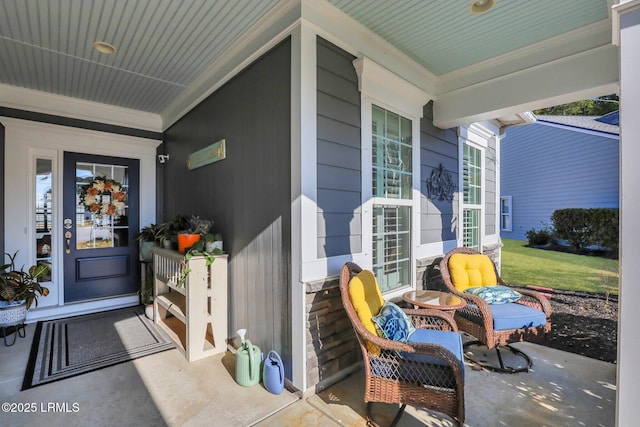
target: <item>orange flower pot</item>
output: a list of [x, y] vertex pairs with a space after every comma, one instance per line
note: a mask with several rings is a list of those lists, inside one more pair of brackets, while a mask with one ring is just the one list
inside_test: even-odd
[[185, 254], [188, 249], [201, 239], [201, 234], [177, 234], [178, 242], [178, 248], [180, 253]]

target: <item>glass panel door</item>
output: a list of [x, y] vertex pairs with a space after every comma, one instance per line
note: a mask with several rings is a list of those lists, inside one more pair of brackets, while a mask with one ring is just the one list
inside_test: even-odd
[[76, 170], [76, 249], [80, 250], [102, 248], [108, 248], [128, 245], [129, 233], [127, 196], [129, 183], [129, 174], [127, 166], [77, 162]]
[[89, 154], [65, 152], [63, 172], [63, 210], [62, 232], [64, 247], [63, 257], [64, 291], [64, 303], [124, 295], [134, 295], [139, 290], [138, 245], [131, 240], [138, 230], [139, 222], [139, 160]]

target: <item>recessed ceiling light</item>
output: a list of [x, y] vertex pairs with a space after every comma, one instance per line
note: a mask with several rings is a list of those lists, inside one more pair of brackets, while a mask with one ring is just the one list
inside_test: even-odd
[[97, 50], [102, 53], [109, 54], [113, 54], [116, 52], [116, 48], [112, 45], [108, 43], [101, 41], [97, 41], [93, 43], [93, 47]]
[[474, 0], [471, 5], [470, 7], [470, 11], [478, 14], [483, 13], [491, 9], [495, 4], [495, 0]]

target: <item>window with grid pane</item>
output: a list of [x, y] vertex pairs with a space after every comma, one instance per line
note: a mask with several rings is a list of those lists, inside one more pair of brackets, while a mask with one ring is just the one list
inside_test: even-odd
[[372, 105], [372, 195], [376, 201], [373, 210], [373, 270], [382, 292], [390, 291], [408, 285], [411, 279], [411, 207], [409, 206], [412, 196], [412, 122], [408, 119], [378, 106]]
[[373, 196], [396, 199], [410, 199], [412, 184], [412, 125], [410, 120], [399, 115], [374, 105], [372, 109], [372, 142], [373, 164]]
[[410, 283], [410, 270], [411, 266], [410, 253], [411, 242], [410, 227], [411, 209], [407, 206], [393, 206], [375, 205], [373, 211], [373, 271], [377, 279], [382, 292], [390, 291]]
[[482, 184], [482, 177], [481, 150], [466, 144], [464, 146], [463, 169], [464, 197], [464, 203], [468, 204], [481, 205]]
[[512, 231], [511, 213], [512, 197], [510, 196], [504, 196], [500, 198], [501, 221], [501, 231]]
[[468, 144], [464, 144], [463, 161], [463, 246], [475, 249], [480, 251], [480, 234], [481, 230], [480, 226], [482, 195], [482, 151]]
[[479, 251], [479, 247], [480, 225], [479, 226], [480, 213], [480, 209], [467, 209], [469, 208], [463, 210], [463, 246], [475, 249]]

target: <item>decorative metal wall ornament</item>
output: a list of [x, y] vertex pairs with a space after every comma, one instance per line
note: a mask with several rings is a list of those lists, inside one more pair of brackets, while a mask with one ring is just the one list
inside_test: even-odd
[[456, 188], [456, 185], [453, 181], [451, 173], [445, 169], [443, 164], [441, 164], [433, 170], [430, 176], [426, 181], [427, 193], [427, 197], [430, 201], [436, 199], [440, 201], [448, 200], [452, 202]]

